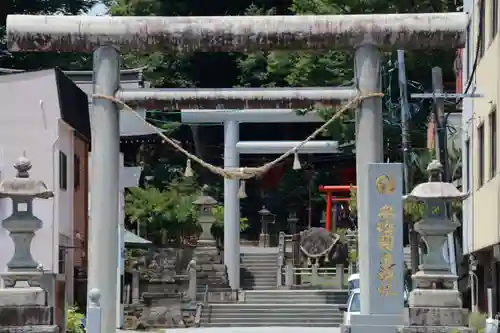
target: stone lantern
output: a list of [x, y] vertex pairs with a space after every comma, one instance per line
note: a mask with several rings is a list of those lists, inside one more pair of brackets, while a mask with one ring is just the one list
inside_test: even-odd
[[460, 192], [453, 184], [441, 181], [442, 166], [437, 160], [433, 160], [426, 169], [429, 173], [429, 181], [416, 186], [406, 199], [423, 203], [424, 209], [422, 220], [415, 223], [415, 229], [421, 236], [427, 247], [427, 252], [423, 257], [422, 263], [419, 267], [419, 271], [412, 276], [415, 287], [410, 294], [409, 303], [410, 308], [424, 307], [453, 308], [461, 308], [462, 302], [459, 291], [453, 287], [458, 277], [451, 272], [451, 268], [443, 256], [442, 248], [447, 239], [447, 235], [456, 229], [457, 225], [450, 217], [447, 210], [451, 201], [464, 200], [469, 194]]
[[208, 186], [204, 184], [200, 196], [192, 203], [198, 207], [199, 212], [198, 221], [202, 228], [202, 232], [199, 238], [198, 243], [199, 246], [210, 246], [210, 247], [215, 245], [215, 241], [211, 233], [211, 228], [216, 220], [214, 216], [212, 211], [213, 207], [217, 204], [216, 200], [210, 196], [205, 193], [208, 191]]
[[261, 247], [266, 247], [270, 245], [269, 242], [269, 235], [268, 226], [270, 223], [274, 223], [274, 214], [272, 214], [265, 206], [261, 206], [263, 207], [258, 211], [258, 213], [261, 217], [261, 232], [259, 242]]
[[33, 259], [31, 252], [31, 243], [36, 231], [42, 228], [43, 223], [40, 219], [33, 215], [33, 201], [35, 198], [46, 199], [53, 197], [53, 192], [48, 189], [43, 181], [30, 179], [29, 176], [29, 171], [32, 167], [30, 161], [25, 157], [20, 157], [14, 165], [14, 167], [17, 171], [16, 178], [9, 180], [5, 180], [0, 183], [0, 198], [10, 198], [12, 201], [12, 214], [2, 221], [2, 227], [7, 230], [14, 243], [14, 253], [12, 258], [7, 264], [8, 272], [1, 275], [6, 287], [15, 287], [17, 282], [27, 282], [30, 287], [39, 286], [43, 271], [43, 267]]

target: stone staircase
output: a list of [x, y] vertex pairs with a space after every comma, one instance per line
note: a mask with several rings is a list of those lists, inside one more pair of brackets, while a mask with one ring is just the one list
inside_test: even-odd
[[347, 290], [271, 290], [263, 291], [245, 291], [245, 298], [244, 302], [248, 304], [314, 304], [343, 305], [347, 304], [348, 294]]
[[241, 253], [240, 258], [241, 263], [240, 268], [240, 278], [241, 282], [240, 285], [243, 290], [263, 290], [276, 289], [277, 285], [277, 253]]
[[222, 304], [210, 304], [204, 307], [200, 323], [202, 327], [231, 327], [286, 326], [335, 327], [342, 325], [343, 315], [339, 308], [340, 305], [345, 305], [348, 297], [347, 291], [335, 290], [259, 290], [257, 291], [246, 291], [244, 299], [240, 303]]

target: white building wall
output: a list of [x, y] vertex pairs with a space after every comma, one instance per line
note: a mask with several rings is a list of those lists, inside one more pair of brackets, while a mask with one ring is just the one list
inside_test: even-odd
[[[62, 121], [59, 121], [59, 136], [57, 142], [57, 146], [58, 150], [66, 155], [67, 159], [67, 173], [66, 175], [67, 189], [61, 189], [58, 183], [54, 189], [56, 194], [58, 208], [59, 228], [59, 232], [65, 236], [73, 238], [73, 206], [74, 184], [74, 130]], [[56, 166], [57, 168], [57, 175], [59, 175], [59, 161]]]
[[[33, 166], [30, 174], [32, 178], [44, 181], [50, 189], [54, 189], [56, 184], [55, 180], [54, 165], [56, 154], [57, 122], [52, 121], [59, 115], [57, 92], [53, 71], [43, 71], [34, 73], [18, 74], [14, 79], [10, 76], [0, 77], [0, 154], [1, 178], [6, 179], [15, 177], [13, 165], [19, 156], [25, 155], [31, 162]], [[45, 269], [53, 269], [57, 267], [56, 263], [58, 239], [57, 223], [54, 223], [54, 203], [56, 198], [46, 200], [36, 199], [33, 206], [34, 214], [43, 221], [43, 228], [37, 232], [32, 244], [32, 253], [35, 260], [41, 263]], [[13, 243], [6, 230], [0, 227], [0, 271], [5, 271], [7, 262], [11, 259], [13, 252]], [[12, 204], [10, 199], [1, 199], [0, 204], [0, 218], [3, 219], [12, 213]], [[54, 243], [54, 247], [47, 246]]]

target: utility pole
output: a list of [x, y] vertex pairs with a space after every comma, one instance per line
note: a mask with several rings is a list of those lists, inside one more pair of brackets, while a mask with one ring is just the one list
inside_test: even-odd
[[408, 159], [409, 149], [408, 122], [407, 122], [409, 111], [407, 91], [407, 83], [405, 65], [405, 57], [404, 50], [397, 50], [398, 60], [398, 72], [400, 97], [401, 111], [402, 145], [403, 163], [404, 191], [405, 195], [410, 191], [409, 172], [409, 157]]
[[[452, 182], [450, 175], [447, 150], [447, 117], [445, 114], [444, 105], [445, 99], [441, 97], [435, 97], [434, 102], [434, 117], [436, 129], [435, 142], [436, 159], [439, 160], [443, 168], [442, 177], [444, 182]], [[448, 234], [448, 258], [452, 273], [457, 274], [455, 243], [455, 236], [453, 231], [452, 233]], [[433, 92], [436, 94], [444, 94], [443, 84], [442, 69], [439, 67], [432, 67], [432, 80]], [[449, 203], [446, 208], [448, 217], [451, 217], [451, 206]], [[454, 285], [458, 285], [456, 281]]]
[[[443, 168], [442, 178], [444, 182], [451, 182], [448, 162], [447, 153], [447, 129], [446, 118], [444, 110], [444, 105], [445, 99], [442, 97], [435, 97], [434, 102], [434, 118], [436, 126], [435, 147], [436, 155], [436, 159], [440, 161]], [[432, 68], [432, 82], [433, 92], [436, 94], [443, 94], [443, 83], [442, 70], [439, 66]]]
[[[401, 114], [402, 143], [403, 165], [404, 189], [404, 194], [410, 193], [409, 168], [409, 146], [408, 123], [409, 107], [408, 103], [407, 86], [405, 63], [405, 57], [404, 50], [397, 50], [398, 60], [398, 77], [400, 94]], [[414, 222], [409, 223], [409, 237], [411, 261], [411, 268], [412, 274], [418, 273], [419, 259], [419, 249], [418, 240], [419, 242], [418, 234], [414, 229]]]

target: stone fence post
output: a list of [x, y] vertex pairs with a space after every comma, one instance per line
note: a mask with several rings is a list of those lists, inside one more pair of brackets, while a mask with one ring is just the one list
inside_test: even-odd
[[101, 333], [101, 323], [102, 317], [100, 304], [100, 300], [101, 294], [99, 289], [95, 289], [90, 290], [88, 294], [89, 303], [87, 311], [86, 326], [86, 333]]
[[284, 231], [279, 233], [278, 243], [278, 247], [277, 268], [277, 287], [280, 288], [283, 284], [283, 271], [284, 263], [286, 260], [285, 256], [286, 250], [285, 239], [285, 235]]
[[196, 262], [195, 260], [191, 260], [188, 265], [187, 271], [188, 269], [189, 282], [187, 294], [191, 301], [196, 301], [197, 287], [197, 279]]
[[336, 267], [336, 269], [335, 276], [340, 290], [344, 288], [344, 265], [342, 264], [337, 264]]
[[286, 263], [285, 268], [285, 286], [289, 288], [293, 285], [294, 281], [294, 267], [292, 263]]
[[140, 300], [140, 274], [139, 270], [134, 270], [130, 273], [132, 274], [132, 283], [131, 288], [132, 300], [132, 304], [139, 304]]
[[319, 263], [316, 261], [312, 266], [312, 270], [311, 283], [314, 287], [315, 286], [319, 284], [320, 284], [319, 279], [318, 268], [319, 270]]

